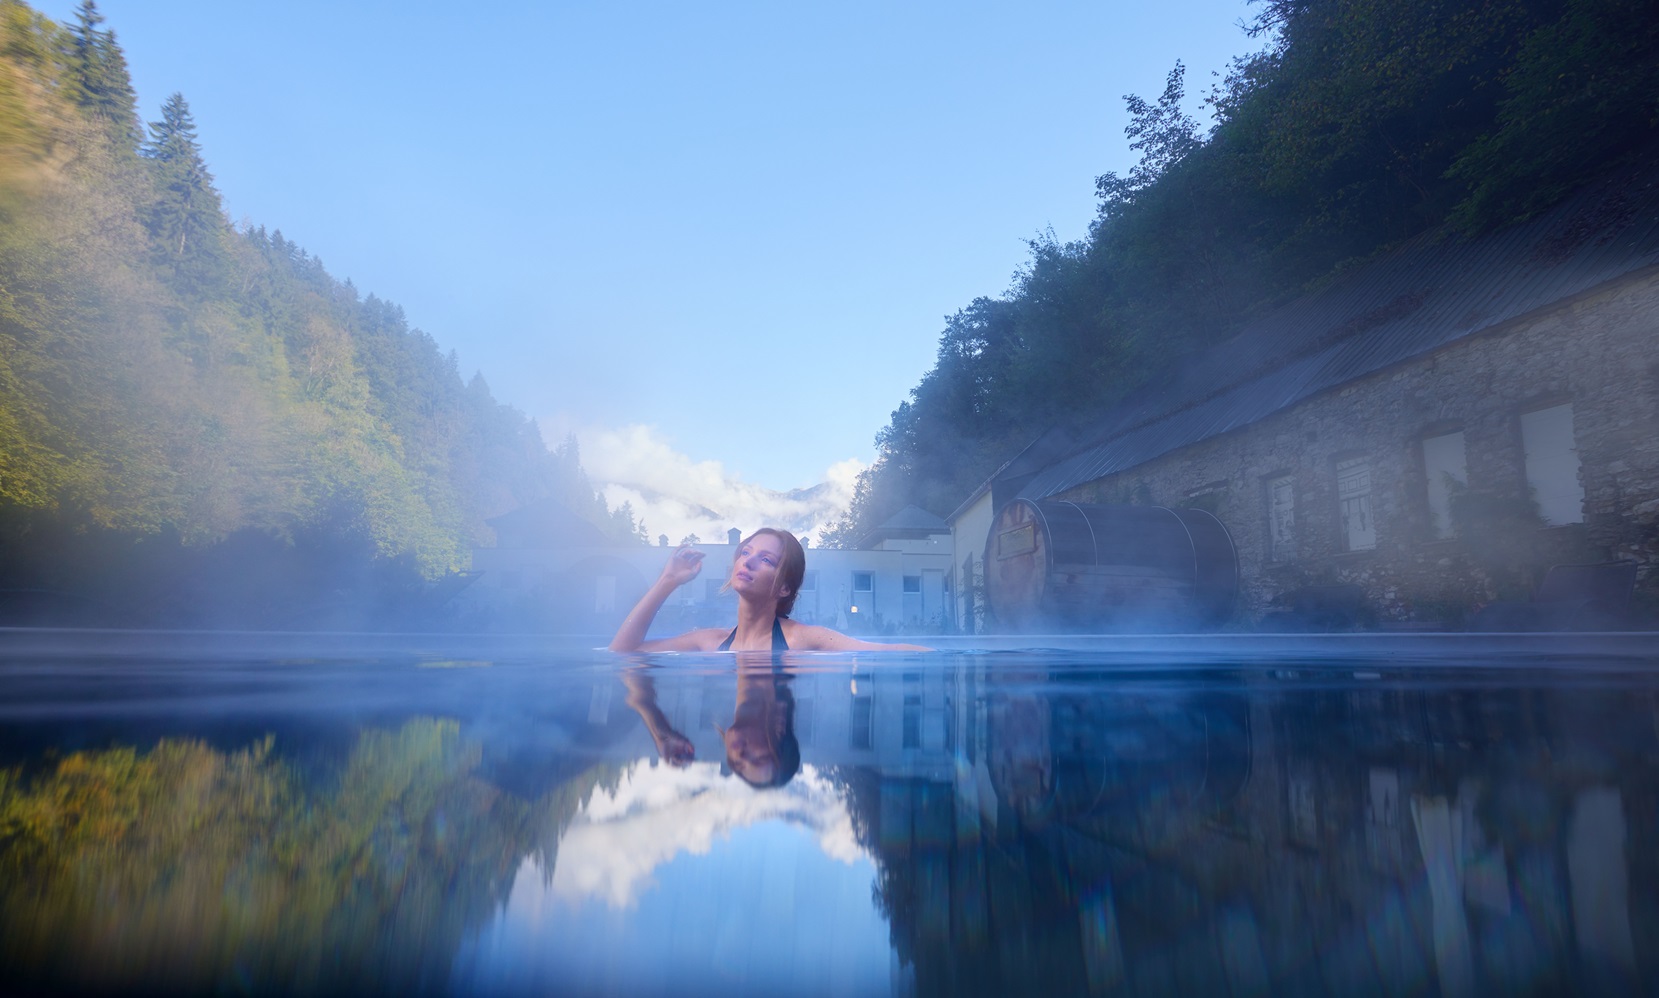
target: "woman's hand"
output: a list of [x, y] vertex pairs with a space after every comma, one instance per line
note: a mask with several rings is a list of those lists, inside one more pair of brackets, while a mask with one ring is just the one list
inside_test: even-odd
[[690, 632], [675, 638], [646, 642], [645, 636], [657, 612], [679, 586], [694, 579], [700, 571], [704, 554], [688, 545], [679, 548], [672, 554], [658, 579], [642, 597], [624, 620], [610, 644], [610, 650], [619, 652], [669, 650], [713, 650], [720, 640], [714, 628]]
[[663, 569], [661, 580], [676, 588], [695, 578], [700, 572], [705, 554], [687, 545], [676, 550]]
[[695, 748], [687, 738], [675, 730], [668, 729], [661, 732], [652, 731], [653, 739], [661, 759], [669, 765], [678, 768], [686, 767], [695, 758]]

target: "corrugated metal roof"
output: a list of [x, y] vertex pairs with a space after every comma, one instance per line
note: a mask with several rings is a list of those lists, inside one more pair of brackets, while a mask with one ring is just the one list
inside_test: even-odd
[[948, 533], [951, 528], [946, 522], [934, 514], [911, 503], [867, 533], [858, 542], [858, 547], [866, 547], [886, 539], [899, 538], [924, 538], [931, 535]]
[[948, 532], [949, 526], [944, 520], [932, 513], [913, 504], [909, 504], [877, 527], [876, 530], [903, 531], [924, 530], [934, 532]]
[[1320, 290], [1297, 300], [1245, 328], [1240, 334], [1136, 393], [1096, 424], [1085, 447], [1063, 447], [1059, 429], [1010, 464], [1010, 470], [1027, 471], [1038, 454], [1061, 452], [1019, 489], [1018, 496], [1038, 499], [1128, 469], [1194, 443], [1248, 425], [1310, 397], [1575, 296], [1659, 262], [1659, 181], [1649, 173], [1591, 187], [1538, 220], [1470, 241], [1430, 232]]

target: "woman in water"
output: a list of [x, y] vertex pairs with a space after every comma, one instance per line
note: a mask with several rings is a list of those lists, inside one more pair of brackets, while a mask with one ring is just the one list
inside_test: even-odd
[[741, 543], [736, 553], [726, 587], [739, 594], [737, 625], [729, 631], [718, 628], [701, 628], [667, 639], [644, 640], [653, 618], [673, 591], [699, 574], [705, 554], [685, 545], [674, 553], [658, 579], [625, 619], [609, 647], [615, 651], [664, 651], [896, 650], [927, 651], [925, 647], [903, 644], [880, 644], [863, 641], [824, 627], [802, 624], [789, 619], [805, 570], [805, 553], [799, 541], [787, 531], [763, 527]]

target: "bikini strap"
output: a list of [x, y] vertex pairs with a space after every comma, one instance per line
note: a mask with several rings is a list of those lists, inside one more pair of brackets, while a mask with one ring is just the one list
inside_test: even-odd
[[[772, 650], [777, 651], [788, 650], [789, 647], [781, 625], [781, 618], [775, 618], [772, 633]], [[736, 626], [719, 646], [716, 650], [723, 651], [730, 650], [737, 632]]]

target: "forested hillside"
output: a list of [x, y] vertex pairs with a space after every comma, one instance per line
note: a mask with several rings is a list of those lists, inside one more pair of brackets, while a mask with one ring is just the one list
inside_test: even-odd
[[481, 376], [466, 380], [429, 335], [410, 327], [400, 308], [337, 279], [282, 233], [229, 224], [184, 97], [175, 93], [149, 124], [141, 123], [123, 53], [91, 2], [65, 27], [12, 0], [0, 0], [0, 625], [14, 621], [32, 606], [79, 604], [84, 619], [129, 623], [350, 624], [412, 611], [428, 582], [465, 565], [469, 546], [489, 539], [486, 519], [540, 498], [555, 496], [620, 539], [637, 537], [631, 510], [608, 511], [580, 469], [573, 441], [550, 453], [532, 422], [494, 399]]
[[876, 438], [881, 454], [859, 483], [852, 510], [825, 542], [849, 544], [909, 502], [945, 516], [1005, 461], [1051, 425], [1085, 424], [1161, 368], [1229, 337], [1249, 319], [1409, 236], [1440, 226], [1453, 239], [1525, 219], [1619, 162], [1650, 154], [1659, 131], [1659, 18], [1648, 0], [1262, 0], [1250, 32], [1265, 44], [1259, 54], [1238, 60], [1204, 95], [1216, 120], [1205, 134], [1183, 109], [1186, 75], [1178, 62], [1157, 100], [1128, 97], [1130, 146], [1143, 157], [1129, 175], [1098, 177], [1099, 212], [1087, 238], [1074, 243], [1034, 240], [1029, 261], [1005, 295], [977, 299], [946, 321], [935, 365]]

